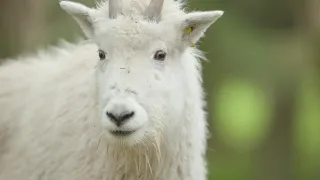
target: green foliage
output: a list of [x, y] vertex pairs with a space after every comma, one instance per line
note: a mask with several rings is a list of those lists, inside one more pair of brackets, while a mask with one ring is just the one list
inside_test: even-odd
[[214, 112], [216, 119], [215, 125], [219, 135], [227, 144], [239, 150], [251, 150], [258, 146], [266, 136], [270, 127], [271, 115], [270, 103], [268, 101], [265, 92], [256, 85], [252, 83], [239, 80], [227, 80], [220, 86], [220, 90], [216, 94], [217, 98], [215, 98], [215, 110]]
[[315, 79], [311, 78], [305, 80], [301, 85], [299, 89], [296, 117], [294, 126], [295, 152], [296, 170], [297, 170], [296, 174], [302, 178], [307, 176], [311, 177], [315, 177], [319, 174], [320, 160], [320, 93], [320, 85], [315, 83], [318, 82], [319, 78]]

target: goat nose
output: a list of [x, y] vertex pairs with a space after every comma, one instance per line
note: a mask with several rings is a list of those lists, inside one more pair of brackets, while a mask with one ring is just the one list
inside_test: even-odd
[[109, 116], [110, 121], [111, 121], [117, 125], [119, 127], [129, 120], [129, 119], [133, 117], [135, 113], [132, 111], [125, 111], [118, 114], [110, 112], [107, 112], [106, 114], [108, 118]]

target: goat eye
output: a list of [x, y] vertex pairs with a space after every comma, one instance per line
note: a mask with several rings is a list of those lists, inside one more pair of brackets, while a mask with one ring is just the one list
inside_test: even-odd
[[99, 50], [99, 56], [100, 60], [104, 60], [106, 57], [105, 52], [101, 50]]
[[165, 52], [161, 50], [160, 50], [156, 52], [154, 56], [154, 59], [160, 61], [164, 61], [166, 58], [166, 54], [167, 56], [166, 52]]

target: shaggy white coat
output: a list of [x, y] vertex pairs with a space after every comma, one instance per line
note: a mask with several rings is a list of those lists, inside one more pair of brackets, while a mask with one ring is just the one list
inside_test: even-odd
[[[15, 60], [9, 60], [0, 66], [0, 180], [153, 180], [205, 180], [207, 175], [205, 156], [207, 131], [203, 96], [200, 59], [201, 53], [195, 48], [182, 46], [178, 48], [175, 44], [180, 39], [175, 37], [178, 33], [164, 31], [160, 35], [168, 38], [160, 42], [168, 51], [168, 64], [153, 64], [156, 79], [162, 79], [160, 90], [149, 92], [154, 94], [147, 98], [147, 93], [140, 93], [150, 101], [144, 106], [147, 110], [151, 103], [156, 108], [157, 112], [150, 110], [148, 113], [150, 128], [154, 128], [155, 133], [138, 142], [133, 146], [123, 144], [111, 143], [112, 139], [105, 136], [105, 130], [101, 123], [101, 108], [99, 92], [101, 88], [101, 79], [97, 78], [97, 71], [103, 73], [104, 63], [99, 62], [97, 50], [102, 47], [107, 47], [91, 41], [84, 41], [79, 43], [71, 44], [65, 42], [56, 47], [41, 52], [36, 55], [20, 57]], [[186, 14], [182, 9], [181, 2], [166, 0], [163, 9], [162, 20], [170, 22], [174, 19], [182, 19]], [[149, 0], [129, 1], [123, 0], [123, 13], [133, 21], [139, 19], [142, 11], [148, 4]], [[101, 3], [95, 14], [96, 19], [106, 19], [108, 12], [107, 3]], [[149, 74], [140, 74], [132, 69], [135, 78], [131, 82], [137, 82], [148, 78]], [[121, 20], [115, 20], [118, 29], [112, 36], [118, 37], [117, 32], [126, 28]], [[207, 26], [192, 37], [198, 40], [209, 26]], [[137, 88], [139, 93], [148, 87], [142, 86]], [[162, 127], [157, 129], [153, 127], [156, 121]], [[120, 50], [125, 54], [130, 50], [125, 48]], [[175, 51], [175, 55], [169, 56], [169, 53]], [[90, 37], [90, 33], [84, 29], [85, 33]], [[139, 43], [143, 43], [144, 39], [138, 39]], [[209, 24], [213, 23], [218, 17], [212, 20]], [[134, 26], [131, 30], [138, 30]], [[169, 74], [170, 69], [175, 70]], [[160, 93], [166, 93], [165, 97]]]

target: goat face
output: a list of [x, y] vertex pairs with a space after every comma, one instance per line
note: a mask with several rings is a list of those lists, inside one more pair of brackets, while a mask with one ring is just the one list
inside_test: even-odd
[[172, 47], [168, 40], [162, 38], [166, 32], [159, 31], [165, 25], [159, 24], [145, 24], [128, 21], [119, 23], [117, 21], [115, 25], [105, 24], [98, 27], [104, 27], [95, 33], [97, 37], [96, 41], [100, 49], [97, 54], [99, 61], [96, 71], [101, 109], [101, 118], [104, 126], [107, 131], [107, 137], [125, 142], [134, 144], [141, 141], [157, 136], [161, 133], [165, 126], [172, 126], [174, 118], [177, 118], [182, 112], [184, 88], [183, 87], [183, 78], [181, 75], [182, 67], [178, 58], [180, 54], [178, 50]]

